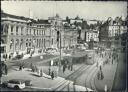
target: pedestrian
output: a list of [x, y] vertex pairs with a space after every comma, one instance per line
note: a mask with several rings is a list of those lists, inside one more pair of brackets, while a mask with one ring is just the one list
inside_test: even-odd
[[63, 65], [63, 74], [65, 71], [65, 65]]
[[20, 64], [19, 69], [20, 70], [22, 70], [22, 66]]
[[71, 72], [73, 69], [73, 63], [71, 66]]
[[54, 78], [54, 72], [52, 70], [51, 77], [53, 81]]
[[49, 76], [51, 73], [51, 68], [49, 66]]

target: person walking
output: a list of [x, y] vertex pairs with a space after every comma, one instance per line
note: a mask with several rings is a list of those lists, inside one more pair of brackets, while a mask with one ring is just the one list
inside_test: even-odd
[[51, 68], [49, 66], [49, 76], [51, 73]]
[[44, 76], [43, 75], [43, 70], [41, 68], [40, 73], [40, 77]]
[[63, 65], [63, 74], [65, 71], [65, 65]]
[[22, 66], [20, 64], [19, 69], [20, 70], [22, 70]]
[[51, 77], [53, 81], [54, 78], [54, 72], [52, 70]]

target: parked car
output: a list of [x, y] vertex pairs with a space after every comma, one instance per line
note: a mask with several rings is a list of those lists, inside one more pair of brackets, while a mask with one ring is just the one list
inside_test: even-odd
[[21, 89], [25, 88], [25, 80], [19, 79], [12, 79], [7, 82], [7, 87], [13, 88], [16, 89]]

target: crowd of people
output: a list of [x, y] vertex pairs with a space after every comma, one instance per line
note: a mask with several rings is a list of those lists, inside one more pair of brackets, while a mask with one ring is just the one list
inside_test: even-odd
[[[103, 66], [100, 65], [100, 68], [98, 73], [97, 74], [98, 80], [102, 80], [104, 77], [103, 70], [102, 72], [102, 67], [107, 64], [114, 64], [114, 63], [119, 61], [119, 56], [117, 52], [112, 50], [113, 51], [103, 51], [99, 53], [96, 54], [99, 54], [101, 58], [105, 58], [105, 60], [103, 62]], [[98, 64], [97, 62], [97, 66], [98, 68]]]

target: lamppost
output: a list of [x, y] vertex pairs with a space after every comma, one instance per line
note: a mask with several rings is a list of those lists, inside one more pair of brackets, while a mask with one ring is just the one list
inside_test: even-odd
[[60, 47], [60, 52], [59, 65], [59, 71], [61, 68], [61, 33], [59, 29], [59, 35]]
[[[57, 39], [58, 45], [57, 45], [60, 50], [60, 55], [58, 65], [59, 63], [59, 67], [58, 67], [60, 71], [61, 67], [61, 23], [57, 23], [59, 22], [57, 21], [61, 22], [60, 21], [59, 19], [58, 21], [56, 17], [55, 25], [55, 29], [57, 32]], [[59, 71], [58, 70], [58, 72], [59, 72]]]

